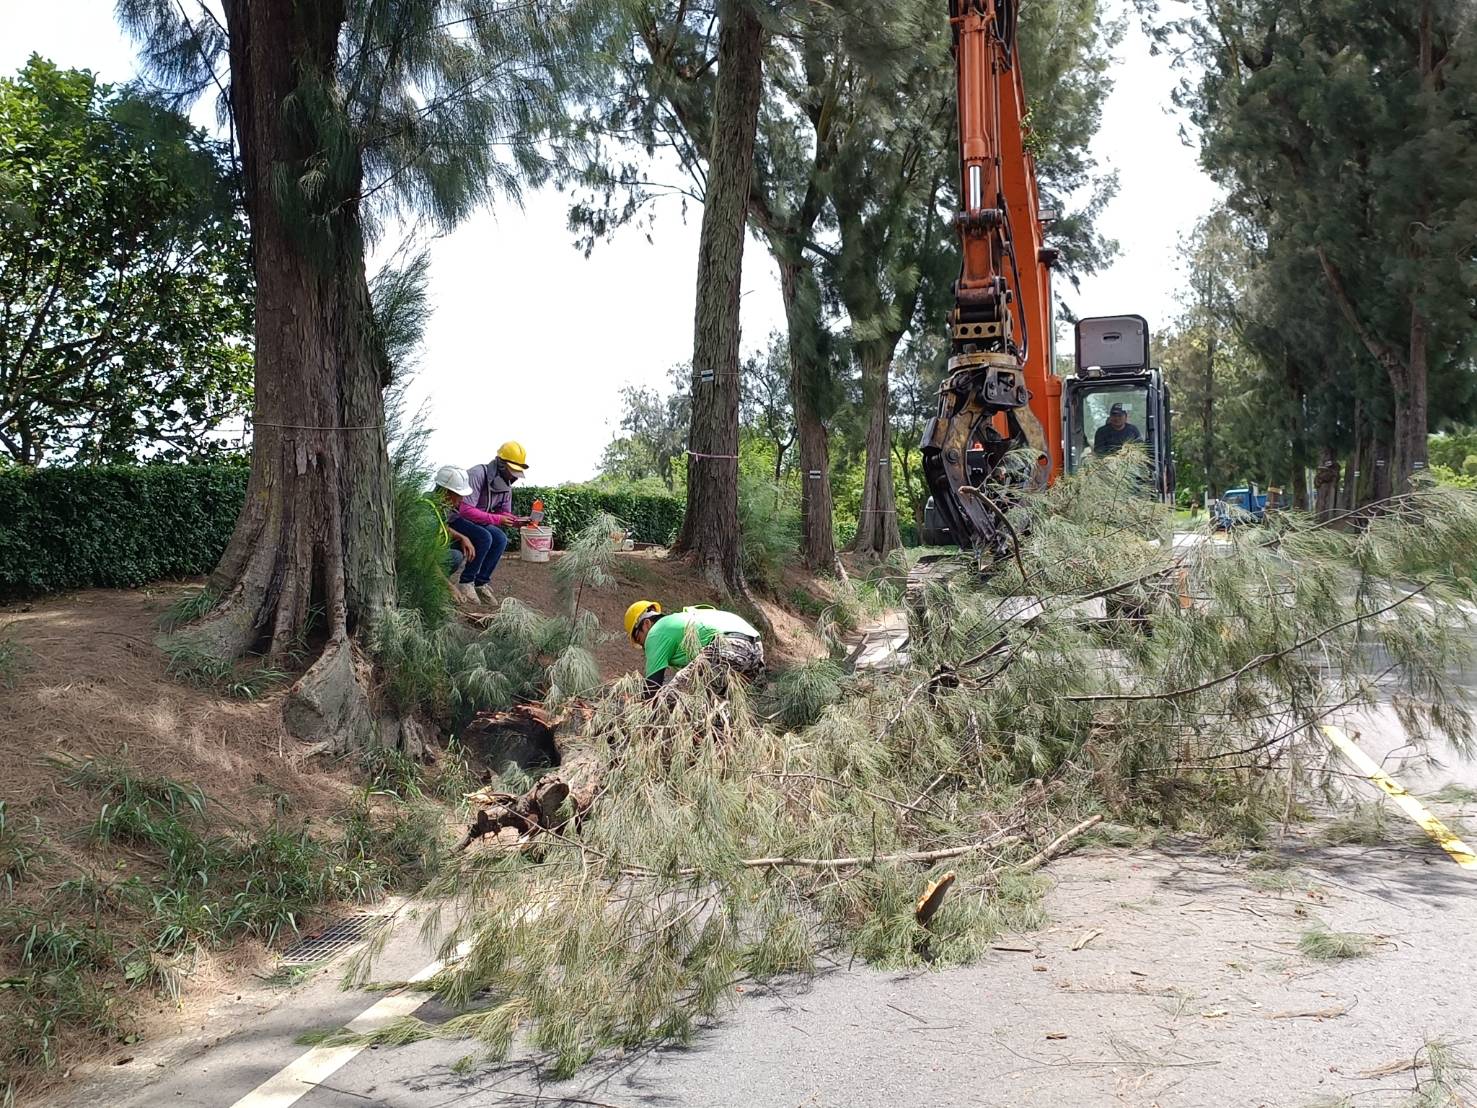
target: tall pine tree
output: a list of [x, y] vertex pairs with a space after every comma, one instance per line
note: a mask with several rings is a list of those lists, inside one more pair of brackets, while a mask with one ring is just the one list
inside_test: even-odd
[[216, 93], [240, 156], [242, 192], [250, 225], [256, 288], [253, 442], [247, 498], [228, 547], [208, 583], [216, 608], [181, 635], [192, 649], [230, 660], [254, 650], [278, 660], [321, 634], [324, 650], [288, 699], [287, 722], [298, 734], [343, 746], [369, 737], [367, 690], [354, 656], [353, 639], [373, 628], [395, 600], [390, 473], [382, 404], [390, 365], [371, 302], [365, 259], [367, 237], [385, 215], [416, 214], [448, 227], [500, 188], [513, 188], [538, 167], [538, 115], [557, 103], [561, 39], [579, 24], [575, 9], [552, 2], [497, 7], [471, 0], [222, 0], [222, 19], [206, 3], [171, 0], [119, 0], [120, 20], [141, 40], [145, 64], [182, 102]]

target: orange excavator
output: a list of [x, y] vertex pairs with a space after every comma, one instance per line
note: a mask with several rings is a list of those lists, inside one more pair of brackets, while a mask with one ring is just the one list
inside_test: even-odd
[[[1052, 216], [1042, 211], [1033, 159], [1027, 148], [1026, 104], [1017, 43], [1018, 0], [949, 0], [957, 84], [961, 209], [955, 217], [963, 258], [949, 319], [951, 354], [936, 416], [926, 426], [922, 443], [923, 467], [930, 494], [922, 537], [925, 544], [971, 547], [983, 562], [1009, 553], [1006, 511], [1022, 492], [1045, 487], [1062, 473], [1075, 471], [1108, 442], [1143, 441], [1149, 459], [1155, 496], [1170, 498], [1173, 481], [1169, 450], [1169, 396], [1159, 371], [1150, 367], [1148, 323], [1136, 315], [1083, 319], [1077, 323], [1076, 373], [1064, 379], [1054, 372], [1051, 276], [1058, 252], [1045, 244], [1044, 227]], [[1116, 421], [1107, 440], [1096, 430]]]

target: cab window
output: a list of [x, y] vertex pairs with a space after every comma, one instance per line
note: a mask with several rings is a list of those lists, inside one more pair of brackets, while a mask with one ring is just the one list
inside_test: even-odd
[[[1140, 438], [1147, 440], [1149, 436], [1149, 422], [1147, 410], [1147, 390], [1141, 386], [1106, 387], [1079, 394], [1073, 416], [1069, 447], [1073, 469], [1087, 458], [1095, 456], [1094, 445], [1100, 429], [1109, 426], [1113, 407], [1120, 404], [1124, 410], [1126, 424], [1136, 429]], [[1106, 437], [1117, 438], [1117, 433]]]

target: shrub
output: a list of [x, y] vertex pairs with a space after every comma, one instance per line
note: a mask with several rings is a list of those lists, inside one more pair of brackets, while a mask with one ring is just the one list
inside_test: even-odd
[[542, 499], [545, 509], [544, 525], [553, 527], [556, 546], [562, 549], [566, 541], [595, 522], [603, 512], [620, 521], [634, 540], [642, 543], [667, 544], [672, 540], [682, 523], [686, 503], [674, 497], [600, 492], [584, 488], [545, 488], [520, 486], [514, 488], [514, 507], [519, 514], [528, 515], [534, 499]]
[[203, 574], [215, 566], [229, 538], [244, 497], [248, 471], [241, 463], [170, 465], [21, 468], [0, 469], [0, 594], [32, 593], [79, 587], [134, 587], [156, 579]]
[[781, 489], [770, 481], [742, 471], [739, 480], [739, 517], [741, 537], [741, 556], [745, 575], [751, 581], [770, 589], [778, 588], [780, 571], [799, 545], [801, 526], [798, 502], [785, 503]]
[[[201, 575], [213, 569], [229, 539], [244, 498], [249, 471], [243, 461], [183, 465], [19, 467], [0, 469], [0, 597], [93, 587], [127, 588], [162, 579]], [[545, 502], [546, 518], [561, 545], [606, 512], [617, 518], [638, 542], [667, 544], [681, 525], [685, 504], [674, 497], [595, 492], [587, 489], [519, 488], [515, 490], [515, 509], [526, 515], [536, 497]], [[433, 624], [444, 618], [439, 526], [416, 492], [422, 475], [414, 453], [396, 459], [395, 512], [398, 532], [396, 558], [402, 604], [418, 609]]]

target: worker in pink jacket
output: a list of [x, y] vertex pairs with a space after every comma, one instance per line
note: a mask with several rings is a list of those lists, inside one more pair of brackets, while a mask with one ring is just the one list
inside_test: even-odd
[[516, 441], [508, 441], [501, 446], [492, 462], [473, 466], [466, 472], [472, 491], [466, 499], [472, 506], [484, 512], [508, 516], [507, 522], [519, 521], [513, 514], [512, 488], [527, 470], [527, 456], [524, 447]]

